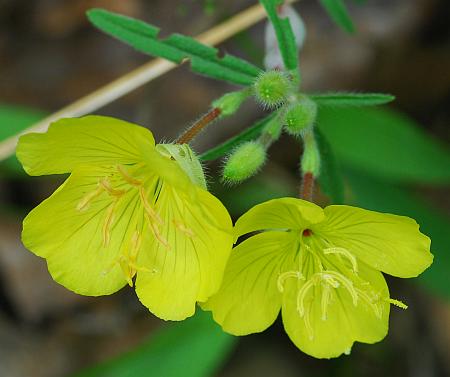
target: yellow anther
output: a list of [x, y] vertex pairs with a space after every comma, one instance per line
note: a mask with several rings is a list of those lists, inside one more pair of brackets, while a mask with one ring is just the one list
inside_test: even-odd
[[385, 300], [389, 302], [389, 303], [394, 305], [402, 309], [408, 309], [408, 305], [407, 305], [404, 303], [402, 301], [390, 298]]
[[124, 190], [117, 190], [112, 187], [110, 181], [106, 178], [99, 180], [99, 185], [107, 192], [112, 196], [114, 196], [118, 197], [122, 196], [125, 192]]
[[163, 225], [163, 221], [157, 213], [151, 206], [146, 196], [144, 187], [140, 187], [139, 189], [139, 193], [141, 201], [144, 207], [144, 209], [149, 218], [150, 222], [156, 222], [160, 224], [161, 225]]
[[104, 190], [102, 186], [98, 185], [98, 187], [93, 191], [86, 194], [80, 201], [77, 205], [76, 209], [79, 211], [83, 211], [88, 209], [92, 200], [99, 196], [103, 191]]
[[[343, 275], [335, 271], [326, 271], [322, 273], [322, 275], [325, 279], [329, 279], [329, 276], [333, 277], [334, 279], [345, 287], [351, 296], [352, 297], [353, 305], [357, 307], [358, 299], [358, 294], [356, 290], [353, 285], [352, 281], [347, 278]], [[331, 285], [331, 281], [327, 281], [330, 283]]]
[[314, 332], [310, 322], [310, 314], [308, 310], [303, 317], [309, 340], [312, 341], [314, 338]]
[[325, 284], [323, 285], [325, 286], [329, 285], [336, 289], [339, 288], [340, 284], [335, 278], [326, 272], [323, 273], [319, 275]]
[[323, 288], [323, 290], [321, 300], [321, 314], [322, 314], [321, 318], [323, 321], [327, 320], [327, 310], [331, 297], [331, 290], [329, 285], [325, 285]]
[[139, 232], [137, 231], [135, 231], [132, 236], [131, 239], [131, 246], [130, 250], [131, 252], [129, 254], [131, 259], [136, 260], [138, 252], [139, 252], [141, 246], [142, 238]]
[[313, 257], [319, 271], [323, 271], [324, 270], [322, 262], [320, 257], [313, 248], [306, 244], [301, 245], [308, 251], [310, 252], [310, 253]]
[[176, 228], [185, 234], [189, 237], [194, 237], [195, 235], [195, 234], [192, 229], [189, 228], [184, 225], [181, 221], [174, 219], [172, 221]]
[[382, 315], [382, 311], [377, 303], [378, 299], [380, 298], [376, 295], [375, 294], [373, 298], [369, 296], [366, 292], [360, 289], [356, 288], [356, 290], [360, 298], [372, 309], [375, 314], [377, 318], [381, 319]]
[[299, 280], [304, 280], [304, 277], [300, 271], [286, 271], [288, 272], [281, 273], [278, 278], [277, 281], [277, 287], [280, 292], [284, 292], [284, 285], [285, 281], [289, 278], [295, 278]]
[[297, 310], [301, 318], [305, 315], [305, 307], [304, 302], [307, 294], [311, 288], [313, 288], [316, 283], [314, 276], [306, 282], [299, 291], [297, 295]]
[[111, 227], [114, 220], [114, 211], [117, 203], [115, 202], [114, 202], [108, 207], [102, 229], [103, 241], [103, 247], [107, 247], [109, 244], [111, 237]]
[[150, 221], [149, 220], [149, 225], [155, 237], [165, 248], [169, 250], [170, 249], [170, 245], [167, 239], [162, 236], [156, 224]]
[[126, 169], [121, 165], [117, 165], [117, 169], [118, 171], [121, 175], [124, 180], [129, 184], [133, 186], [142, 186], [143, 184], [141, 180], [136, 179], [130, 175]]
[[351, 263], [353, 271], [356, 273], [358, 272], [358, 266], [357, 261], [354, 255], [347, 250], [347, 249], [339, 247], [332, 247], [323, 250], [324, 254], [329, 255], [327, 254], [332, 254], [341, 255], [345, 257]]

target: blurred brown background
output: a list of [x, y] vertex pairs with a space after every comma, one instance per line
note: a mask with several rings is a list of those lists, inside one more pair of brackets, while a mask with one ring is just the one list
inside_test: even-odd
[[[20, 220], [27, 211], [51, 193], [59, 182], [57, 178], [0, 178], [0, 377], [43, 377], [64, 376], [123, 352], [147, 337], [161, 323], [141, 306], [130, 288], [112, 296], [93, 299], [77, 296], [54, 283], [48, 275], [44, 262], [22, 248], [20, 241]], [[96, 31], [87, 21], [84, 14], [88, 8], [101, 7], [146, 20], [163, 28], [162, 35], [177, 31], [193, 36], [255, 3], [248, 0], [187, 1], [165, 0], [0, 0], [0, 102], [25, 106], [52, 112], [136, 67], [150, 59]], [[358, 30], [357, 36], [349, 36], [336, 27], [314, 0], [303, 0], [296, 5], [306, 24], [308, 35], [301, 56], [305, 91], [350, 90], [389, 92], [397, 96], [395, 107], [411, 115], [436, 137], [448, 141], [450, 85], [450, 5], [448, 0], [368, 0], [364, 6], [349, 5]], [[393, 281], [393, 290], [407, 301], [413, 309], [403, 312], [393, 309], [390, 334], [386, 340], [374, 346], [356, 345], [351, 356], [331, 361], [314, 360], [298, 351], [289, 341], [279, 322], [265, 333], [244, 338], [219, 376], [446, 376], [450, 375], [450, 306], [408, 282]], [[172, 140], [190, 122], [206, 111], [211, 100], [234, 87], [191, 74], [186, 67], [181, 67], [103, 109], [99, 113], [120, 117], [150, 127], [158, 139]], [[261, 65], [263, 55], [263, 22], [221, 46], [221, 50], [234, 53]], [[247, 125], [262, 113], [250, 103], [236, 116], [201, 136], [195, 144], [202, 151]], [[280, 147], [272, 150], [272, 162], [265, 171], [276, 168], [279, 176], [295, 185], [298, 148], [290, 148], [293, 142], [283, 137]], [[423, 189], [430, 199], [448, 209], [448, 196], [443, 189], [428, 191]], [[2, 210], [13, 206], [20, 209], [20, 213]], [[213, 176], [217, 165], [212, 165], [209, 175]]]

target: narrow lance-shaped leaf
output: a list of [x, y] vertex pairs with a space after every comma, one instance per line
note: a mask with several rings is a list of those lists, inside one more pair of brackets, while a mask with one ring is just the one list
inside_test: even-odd
[[369, 106], [380, 105], [388, 103], [396, 99], [394, 96], [388, 94], [376, 93], [362, 93], [340, 92], [333, 93], [322, 93], [309, 95], [309, 97], [315, 101], [319, 106], [332, 106], [336, 107], [341, 106]]
[[344, 3], [342, 0], [319, 0], [321, 4], [330, 16], [341, 28], [350, 33], [353, 33], [355, 30], [355, 28]]
[[138, 20], [101, 9], [91, 9], [87, 14], [89, 19], [97, 28], [142, 52], [150, 55], [160, 57], [179, 64], [185, 59], [189, 59], [193, 71], [213, 78], [226, 81], [240, 85], [251, 85], [261, 70], [245, 60], [227, 54], [223, 57], [219, 57], [217, 49], [203, 44], [190, 37], [178, 34], [173, 34], [164, 39], [157, 39], [160, 29], [154, 26]]
[[277, 112], [272, 112], [271, 114], [264, 118], [258, 121], [253, 125], [245, 129], [245, 130], [217, 146], [212, 148], [200, 155], [200, 159], [203, 161], [208, 161], [217, 159], [225, 155], [235, 147], [243, 142], [248, 141], [254, 139], [260, 135], [265, 125], [275, 116]]
[[287, 70], [296, 70], [298, 67], [298, 52], [294, 34], [290, 22], [288, 18], [280, 19], [277, 13], [277, 7], [283, 4], [285, 0], [260, 0], [260, 2], [264, 7], [273, 26], [276, 34], [284, 64]]

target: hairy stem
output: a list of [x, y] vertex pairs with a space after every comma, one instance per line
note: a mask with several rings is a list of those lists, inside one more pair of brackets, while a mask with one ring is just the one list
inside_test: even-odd
[[315, 178], [311, 172], [306, 172], [303, 176], [301, 188], [300, 193], [300, 197], [305, 200], [312, 202], [313, 200], [315, 182]]
[[197, 136], [199, 132], [203, 130], [220, 116], [222, 112], [219, 108], [214, 108], [204, 115], [184, 132], [175, 142], [178, 144], [184, 144], [188, 143]]

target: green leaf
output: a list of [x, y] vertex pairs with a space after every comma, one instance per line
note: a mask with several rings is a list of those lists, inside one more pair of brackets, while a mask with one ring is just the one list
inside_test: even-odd
[[160, 57], [179, 64], [185, 59], [189, 59], [193, 71], [207, 76], [241, 85], [251, 85], [261, 71], [259, 68], [244, 60], [227, 54], [223, 57], [219, 57], [217, 49], [203, 44], [190, 37], [178, 34], [173, 34], [164, 39], [158, 39], [159, 28], [141, 21], [101, 9], [93, 9], [87, 12], [88, 18], [97, 28], [142, 52], [150, 55]]
[[349, 33], [354, 33], [355, 28], [344, 3], [342, 0], [319, 0], [322, 6], [333, 20], [337, 24], [343, 29]]
[[450, 254], [447, 247], [450, 243], [450, 232], [446, 231], [450, 228], [450, 223], [449, 219], [428, 205], [419, 197], [410, 193], [406, 190], [356, 172], [349, 172], [346, 177], [350, 184], [355, 204], [362, 207], [373, 210], [409, 216], [415, 219], [420, 225], [420, 230], [432, 239], [431, 249], [435, 257], [434, 262], [430, 268], [420, 275], [419, 279], [425, 286], [450, 299], [450, 286], [448, 283], [448, 271], [450, 271]]
[[283, 60], [285, 66], [287, 70], [297, 70], [299, 64], [298, 59], [298, 52], [294, 34], [290, 22], [288, 18], [280, 19], [277, 12], [277, 7], [283, 4], [285, 0], [260, 0], [260, 2], [264, 7], [271, 22], [274, 28]]
[[338, 165], [331, 147], [323, 134], [320, 130], [316, 129], [315, 132], [316, 140], [319, 148], [321, 159], [321, 167], [318, 181], [322, 190], [331, 200], [333, 204], [344, 204], [344, 185], [340, 168]]
[[176, 377], [207, 377], [215, 374], [229, 354], [235, 344], [235, 338], [223, 332], [218, 325], [213, 322], [209, 313], [199, 311], [194, 317], [182, 322], [167, 325], [138, 348], [118, 358], [79, 373], [75, 377], [161, 377], [165, 376]]
[[450, 152], [436, 140], [427, 134], [412, 120], [406, 116], [388, 109], [363, 108], [323, 108], [319, 109], [318, 116], [318, 124], [321, 130], [331, 145], [339, 161], [359, 171], [394, 182], [424, 183], [433, 184], [450, 184]]
[[[43, 112], [25, 107], [6, 104], [0, 104], [0, 142], [19, 133], [44, 118], [45, 114]], [[0, 168], [5, 168], [10, 172], [23, 172], [22, 168], [15, 156], [11, 156], [11, 157], [0, 163]]]
[[255, 139], [257, 137], [260, 135], [265, 125], [275, 116], [277, 112], [275, 111], [266, 117], [258, 121], [253, 125], [249, 127], [237, 135], [231, 138], [219, 145], [207, 151], [200, 155], [200, 159], [203, 161], [209, 161], [217, 159], [225, 155], [230, 151], [243, 142]]
[[334, 93], [323, 93], [308, 95], [311, 99], [315, 101], [319, 106], [329, 106], [336, 107], [343, 106], [347, 107], [352, 106], [369, 106], [380, 105], [388, 103], [396, 99], [394, 96], [388, 94], [376, 93], [362, 93], [340, 92]]

